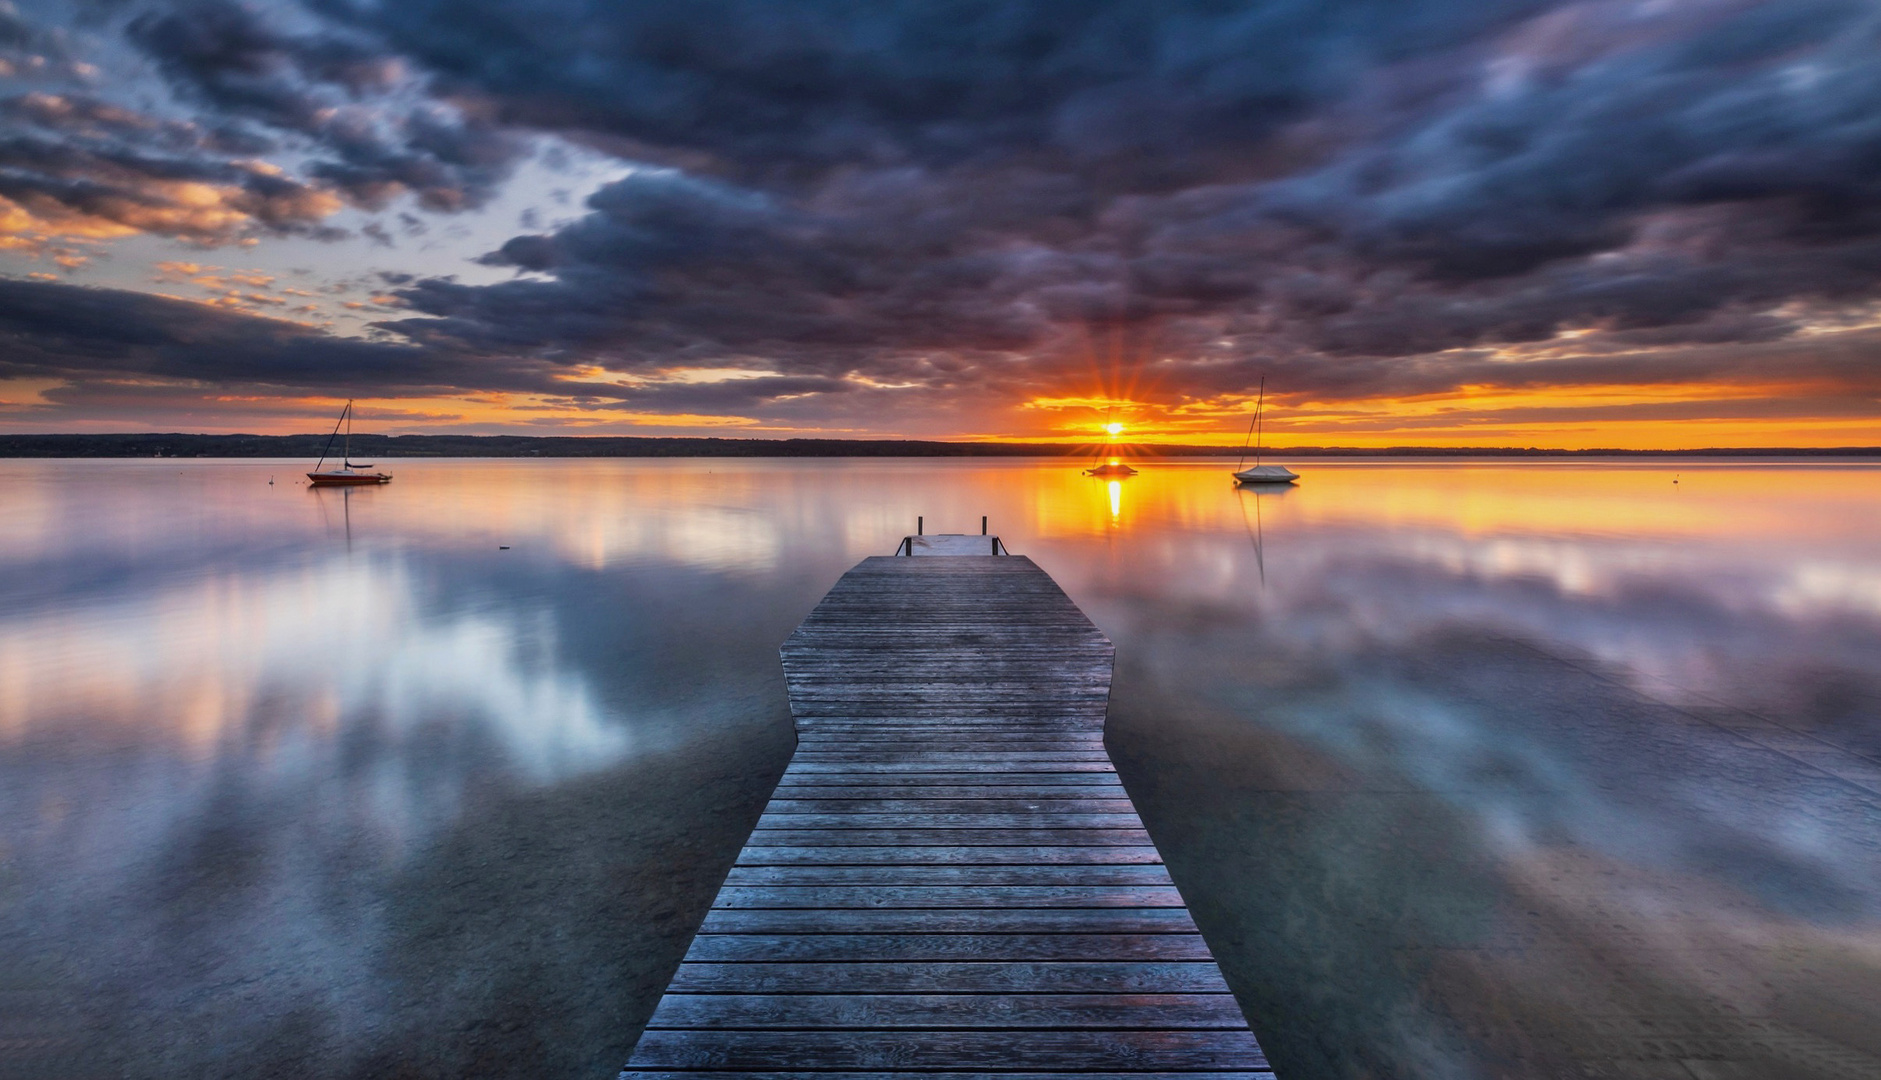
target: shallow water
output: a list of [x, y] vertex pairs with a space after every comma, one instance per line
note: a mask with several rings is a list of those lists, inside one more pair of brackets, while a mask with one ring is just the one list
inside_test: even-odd
[[1297, 490], [1237, 493], [1218, 464], [1162, 464], [1114, 484], [1040, 461], [456, 461], [392, 462], [393, 485], [348, 493], [297, 486], [298, 462], [0, 461], [0, 1053], [12, 1072], [56, 1076], [607, 1076], [619, 1065], [791, 750], [775, 647], [847, 565], [893, 547], [921, 514], [930, 532], [992, 530], [1048, 569], [1119, 646], [1109, 739], [1121, 772], [1282, 1077], [1875, 1077], [1881, 1067], [1881, 468], [1861, 464], [1306, 463]]

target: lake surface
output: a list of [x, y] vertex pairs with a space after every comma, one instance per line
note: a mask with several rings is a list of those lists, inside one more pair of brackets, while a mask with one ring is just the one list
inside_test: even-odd
[[1610, 1076], [1691, 1080], [1881, 1076], [1881, 466], [1854, 463], [1312, 462], [1294, 491], [1237, 492], [1220, 463], [1160, 463], [1118, 483], [1043, 461], [392, 461], [393, 485], [354, 492], [308, 490], [300, 462], [0, 461], [0, 1076], [612, 1076], [630, 1047], [793, 748], [776, 647], [848, 565], [895, 547], [921, 514], [929, 532], [992, 530], [1054, 575], [1119, 649], [1108, 741], [1126, 783], [1281, 1078]]

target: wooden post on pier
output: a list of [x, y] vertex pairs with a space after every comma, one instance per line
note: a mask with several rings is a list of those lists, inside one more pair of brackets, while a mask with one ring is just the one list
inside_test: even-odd
[[912, 557], [869, 557], [842, 577], [781, 649], [800, 745], [621, 1077], [631, 1080], [753, 1076], [800, 1078], [1028, 1073], [1038, 1080], [1171, 1074], [1271, 1079], [1265, 1059], [1119, 780], [1102, 743], [1114, 648], [1047, 575], [1026, 557], [997, 557], [998, 538], [932, 536], [902, 542]]

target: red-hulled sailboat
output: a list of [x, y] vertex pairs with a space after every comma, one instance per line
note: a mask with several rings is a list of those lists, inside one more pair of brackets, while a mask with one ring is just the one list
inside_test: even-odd
[[[375, 468], [371, 463], [359, 464], [350, 462], [350, 437], [353, 402], [349, 399], [314, 470], [306, 474], [314, 486], [370, 485], [388, 483], [392, 478], [390, 474], [377, 471], [367, 471]], [[346, 428], [342, 456], [343, 467], [335, 470], [325, 470], [321, 468], [330, 452], [332, 443], [340, 434], [342, 424]]]

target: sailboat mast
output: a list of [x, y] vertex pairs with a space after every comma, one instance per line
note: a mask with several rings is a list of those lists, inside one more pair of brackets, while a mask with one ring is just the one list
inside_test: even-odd
[[1259, 396], [1257, 400], [1256, 423], [1256, 436], [1255, 445], [1257, 460], [1256, 468], [1261, 466], [1263, 434], [1261, 423], [1264, 407], [1264, 375], [1260, 381]]
[[[330, 434], [329, 439], [315, 468], [315, 472], [320, 471], [325, 459], [330, 453], [331, 444], [338, 435], [342, 424], [345, 420], [347, 415], [347, 409], [343, 409], [342, 416], [337, 419], [334, 431]], [[347, 407], [350, 409], [350, 400]]]
[[[1257, 405], [1257, 411], [1254, 417], [1250, 419], [1249, 431], [1244, 438], [1243, 451], [1237, 462], [1236, 471], [1241, 471], [1245, 466], [1246, 452], [1253, 440], [1260, 413]], [[1261, 390], [1264, 397], [1264, 375], [1261, 381]]]
[[350, 399], [343, 411], [346, 425], [346, 433], [343, 452], [343, 460], [345, 467], [350, 468], [350, 443], [351, 421], [350, 412], [353, 404]]
[[[1250, 428], [1247, 436], [1244, 440], [1243, 452], [1237, 463], [1236, 472], [1241, 471], [1245, 466], [1246, 451], [1250, 442], [1254, 442], [1261, 415], [1261, 407], [1264, 402], [1264, 375], [1260, 381], [1260, 396], [1257, 402], [1257, 410], [1250, 422]], [[1259, 460], [1259, 452], [1257, 447], [1257, 467]]]

